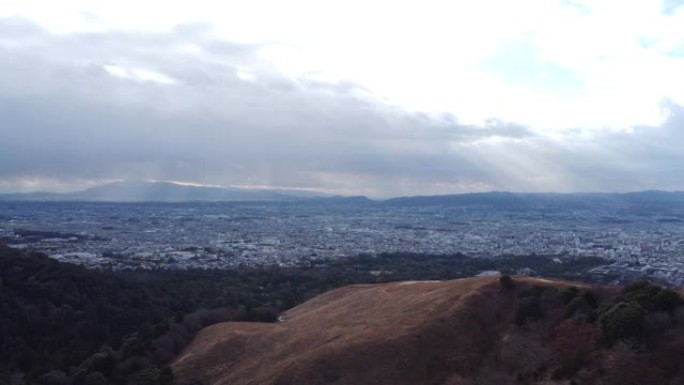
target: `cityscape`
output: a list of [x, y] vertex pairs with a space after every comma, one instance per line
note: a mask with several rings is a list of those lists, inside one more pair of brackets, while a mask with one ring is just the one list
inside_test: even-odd
[[463, 254], [471, 257], [488, 258], [523, 255], [549, 256], [560, 263], [588, 256], [605, 258], [609, 263], [594, 269], [593, 273], [657, 279], [678, 286], [684, 286], [684, 225], [678, 216], [622, 212], [611, 209], [521, 210], [482, 206], [424, 205], [401, 205], [351, 199], [338, 201], [311, 200], [298, 202], [148, 203], [4, 202], [0, 202], [0, 240], [16, 248], [25, 248], [43, 252], [57, 260], [79, 264], [95, 269], [228, 269], [239, 266], [304, 266], [361, 254], [408, 253], [435, 255]]

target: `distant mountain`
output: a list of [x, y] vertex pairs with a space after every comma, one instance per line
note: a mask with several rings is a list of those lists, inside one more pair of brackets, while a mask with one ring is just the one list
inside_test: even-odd
[[312, 192], [296, 190], [276, 189], [271, 190], [263, 189], [231, 188], [182, 185], [170, 182], [117, 182], [95, 187], [80, 192], [66, 193], [50, 193], [0, 194], [0, 200], [27, 201], [78, 201], [101, 202], [182, 202], [205, 201], [291, 201], [314, 198], [328, 198], [328, 195]]
[[684, 192], [648, 191], [643, 192], [621, 193], [527, 193], [493, 192], [449, 195], [403, 197], [386, 200], [382, 204], [400, 206], [455, 206], [486, 207], [498, 209], [521, 210], [542, 209], [570, 210], [604, 208], [602, 209], [659, 208], [677, 207], [684, 208]]
[[66, 194], [43, 192], [32, 192], [30, 193], [12, 193], [0, 194], [0, 201], [48, 201], [65, 200], [64, 197]]
[[99, 202], [170, 202], [271, 201], [275, 202], [294, 201], [313, 201], [330, 204], [342, 203], [349, 204], [379, 204], [389, 206], [444, 206], [488, 208], [507, 210], [570, 210], [621, 209], [666, 210], [675, 206], [684, 209], [684, 192], [648, 191], [625, 193], [530, 193], [492, 192], [426, 196], [408, 196], [375, 201], [363, 196], [339, 196], [299, 190], [234, 188], [185, 185], [169, 182], [117, 182], [94, 187], [80, 192], [66, 193], [51, 193], [45, 192], [0, 194], [0, 201], [76, 201]]

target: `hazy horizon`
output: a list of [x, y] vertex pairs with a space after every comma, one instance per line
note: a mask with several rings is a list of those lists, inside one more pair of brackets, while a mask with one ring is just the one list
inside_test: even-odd
[[593, 1], [589, 0], [448, 2], [363, 2], [325, 3], [303, 0], [290, 1], [222, 2], [198, 0], [191, 3], [66, 1], [27, 0], [0, 4], [0, 193], [39, 191], [76, 191], [118, 180], [158, 180], [203, 185], [288, 189], [379, 198], [492, 191], [535, 192], [619, 192], [653, 190], [684, 190], [684, 75], [684, 1]]
[[[415, 194], [380, 196], [330, 194], [312, 189], [303, 189], [282, 187], [231, 185], [227, 186], [215, 185], [206, 185], [174, 181], [146, 180], [118, 180], [84, 188], [65, 191], [51, 191], [43, 190], [16, 192], [0, 192], [0, 197], [9, 195], [52, 194], [62, 194], [66, 195], [70, 194], [86, 192], [91, 189], [105, 187], [120, 185], [131, 185], [142, 184], [137, 191], [140, 194], [146, 193], [145, 187], [149, 187], [155, 184], [169, 184], [181, 187], [212, 188], [222, 189], [235, 191], [270, 192], [282, 193], [288, 195], [304, 197], [348, 197], [363, 196], [370, 199], [379, 201], [397, 198], [428, 196], [438, 196], [472, 194], [489, 194], [493, 193], [514, 194], [556, 194], [560, 195], [587, 194], [628, 194], [654, 192], [677, 193], [684, 192], [684, 190], [636, 190], [614, 191], [596, 191], [592, 192], [582, 191], [565, 192], [547, 191], [526, 191], [492, 190], [465, 192], [459, 192], [447, 194]], [[129, 189], [129, 193], [134, 192]]]

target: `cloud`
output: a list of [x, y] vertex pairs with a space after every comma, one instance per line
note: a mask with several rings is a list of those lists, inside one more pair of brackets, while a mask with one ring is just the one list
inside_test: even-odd
[[[551, 12], [543, 21], [512, 5], [478, 25], [493, 3], [453, 16], [447, 12], [425, 26], [432, 33], [394, 32], [418, 15], [436, 16], [438, 9], [397, 6], [389, 16], [385, 32], [368, 33], [377, 22], [372, 11], [353, 28], [330, 29], [324, 23], [349, 26], [354, 6], [340, 14], [304, 22], [319, 26], [321, 36], [309, 37], [310, 29], [283, 30], [281, 41], [276, 29], [229, 38], [219, 24], [170, 10], [154, 28], [108, 27], [101, 14], [77, 17], [84, 23], [74, 30], [63, 31], [64, 25], [18, 17], [0, 18], [0, 190], [49, 189], [83, 186], [107, 180], [130, 179], [172, 180], [215, 185], [252, 185], [309, 188], [332, 192], [381, 196], [496, 190], [537, 191], [621, 191], [651, 188], [684, 189], [678, 177], [684, 154], [677, 145], [683, 139], [684, 115], [678, 95], [678, 58], [664, 58], [659, 54], [673, 50], [679, 38], [665, 39], [670, 23], [684, 15], [679, 9], [670, 9], [666, 25], [659, 27], [645, 46], [638, 42], [651, 30], [642, 26], [629, 33], [629, 18], [621, 17], [614, 34], [599, 34], [606, 11], [587, 1], [560, 8], [541, 2], [538, 11]], [[282, 27], [300, 19], [273, 20]], [[624, 12], [637, 16], [642, 8], [635, 6]], [[662, 96], [675, 95], [669, 105], [662, 105]], [[587, 31], [575, 27], [589, 19]], [[648, 15], [655, 8], [639, 3]], [[498, 22], [502, 29], [486, 30]], [[574, 34], [562, 34], [572, 25]]]
[[[188, 35], [176, 35], [188, 28], [178, 28], [168, 33], [92, 33], [53, 35], [25, 24], [36, 32], [31, 44], [0, 48], [0, 54], [9, 59], [0, 62], [0, 113], [3, 117], [0, 148], [0, 180], [60, 180], [163, 179], [218, 184], [249, 184], [303, 187], [387, 195], [400, 187], [407, 191], [416, 184], [476, 179], [478, 167], [450, 149], [453, 143], [469, 143], [488, 138], [524, 138], [533, 134], [522, 126], [493, 121], [482, 127], [460, 124], [449, 114], [436, 117], [405, 111], [377, 100], [362, 87], [349, 82], [331, 83], [285, 77], [266, 65], [253, 65], [256, 46], [235, 45], [207, 38], [200, 30], [191, 27]], [[19, 20], [3, 20], [0, 25], [21, 25]], [[371, 183], [367, 186], [357, 185], [352, 176]], [[240, 73], [244, 67], [251, 71], [251, 77]], [[391, 182], [372, 185], [381, 178]], [[188, 44], [198, 49], [186, 51]]]
[[616, 131], [610, 129], [569, 131], [557, 136], [534, 136], [525, 140], [485, 141], [477, 146], [464, 145], [460, 152], [481, 167], [482, 179], [507, 190], [522, 191], [598, 192], [605, 191], [634, 191], [650, 189], [683, 190], [684, 186], [677, 170], [684, 164], [684, 149], [679, 144], [684, 142], [684, 107], [674, 104], [665, 105], [670, 114], [663, 124], [658, 126], [640, 126], [627, 130]]

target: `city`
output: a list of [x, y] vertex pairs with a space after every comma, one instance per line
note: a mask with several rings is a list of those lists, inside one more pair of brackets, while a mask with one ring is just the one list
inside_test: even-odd
[[342, 203], [321, 201], [230, 203], [90, 203], [0, 202], [0, 240], [14, 247], [41, 251], [58, 260], [84, 265], [89, 268], [115, 270], [169, 268], [173, 269], [208, 268], [226, 269], [238, 266], [278, 265], [283, 266], [306, 266], [313, 262], [365, 254], [374, 255], [387, 252], [402, 252], [435, 255], [464, 254], [471, 257], [494, 258], [515, 255], [542, 255], [559, 261], [590, 256], [605, 258], [612, 263], [593, 269], [595, 274], [616, 274], [628, 277], [655, 279], [679, 286], [684, 285], [684, 226], [678, 217], [602, 210], [528, 211], [477, 206], [391, 205], [380, 202], [350, 200]]

